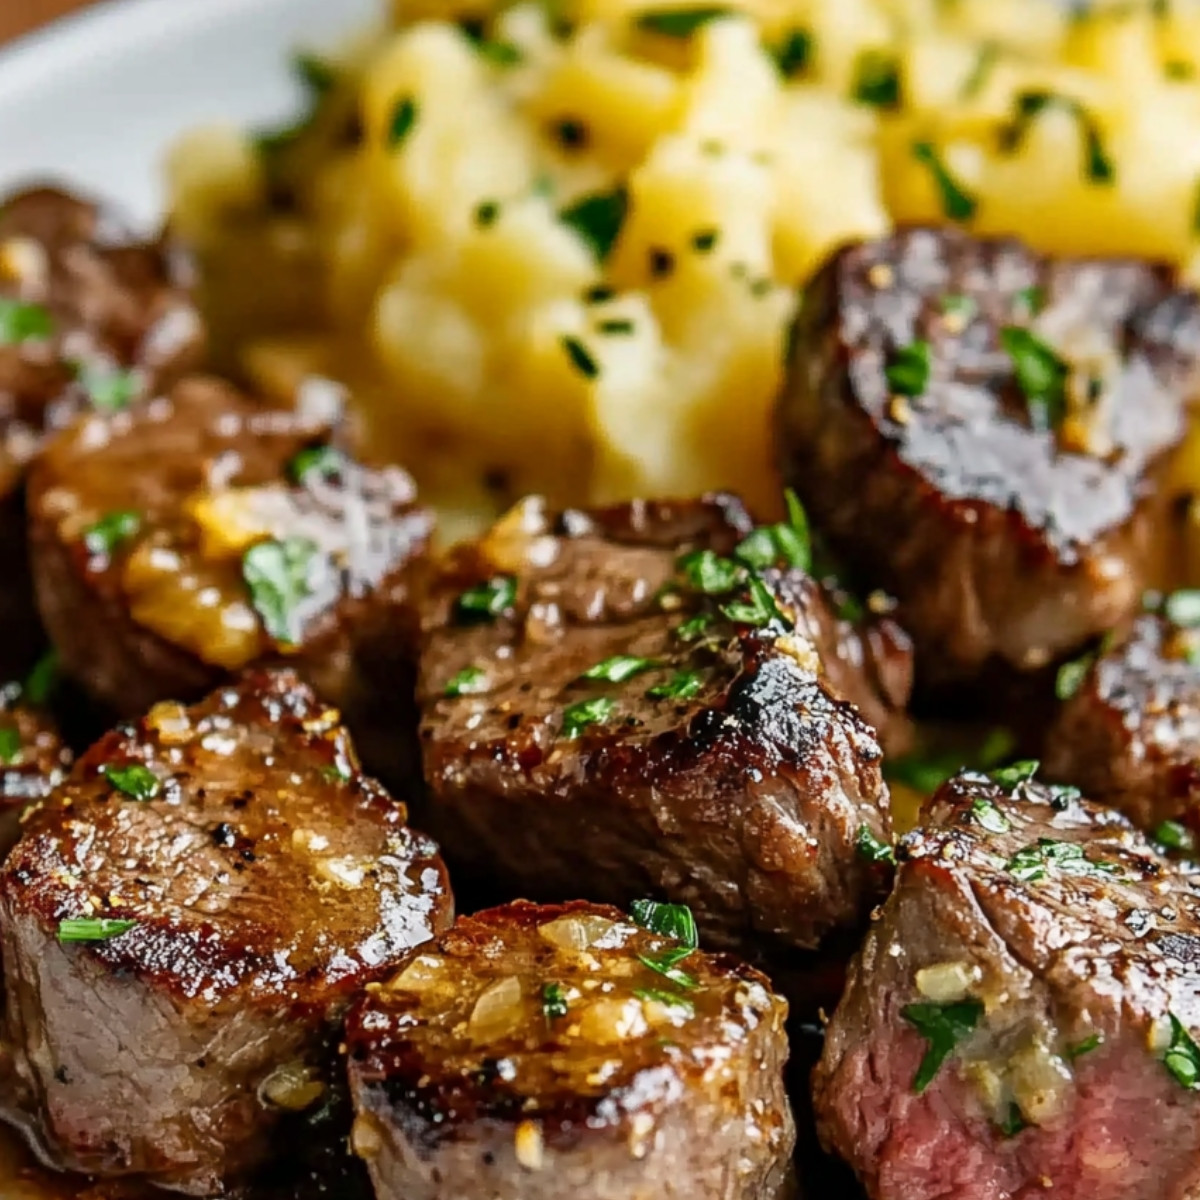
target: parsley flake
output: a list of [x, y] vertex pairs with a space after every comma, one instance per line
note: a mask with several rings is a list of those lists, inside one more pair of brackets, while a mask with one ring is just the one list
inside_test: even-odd
[[883, 108], [896, 108], [900, 99], [900, 79], [898, 63], [890, 53], [877, 50], [866, 50], [859, 56], [852, 96], [859, 102]]
[[1067, 366], [1054, 350], [1030, 331], [1021, 327], [1012, 326], [1001, 329], [1000, 342], [1012, 362], [1017, 382], [1025, 397], [1032, 424], [1037, 431], [1050, 431], [1056, 429], [1066, 414], [1065, 384], [1068, 374]]
[[658, 988], [634, 988], [633, 995], [640, 1000], [680, 1010], [687, 1016], [694, 1015], [694, 1005], [687, 997], [672, 994]]
[[492, 621], [513, 609], [517, 594], [517, 579], [510, 575], [500, 575], [492, 578], [461, 593], [454, 603], [454, 616], [458, 624], [477, 624]]
[[927, 1043], [927, 1048], [912, 1082], [912, 1091], [918, 1095], [922, 1094], [934, 1079], [945, 1061], [960, 1043], [973, 1032], [984, 1012], [984, 1006], [979, 1000], [969, 1000], [943, 1005], [928, 1003], [911, 1004], [902, 1009], [901, 1016], [918, 1031]]
[[0, 764], [7, 766], [15, 765], [21, 757], [23, 748], [19, 730], [12, 726], [0, 727]]
[[99, 371], [85, 368], [80, 371], [79, 379], [93, 406], [102, 412], [117, 412], [127, 407], [138, 394], [141, 384], [138, 372], [131, 370], [109, 370]]
[[136, 535], [141, 526], [141, 514], [131, 510], [117, 510], [106, 514], [84, 531], [83, 542], [90, 554], [109, 557], [118, 546]]
[[579, 339], [569, 335], [565, 335], [560, 338], [560, 342], [570, 361], [576, 370], [588, 380], [593, 380], [599, 376], [599, 365]]
[[477, 666], [472, 665], [464, 668], [451, 677], [443, 689], [443, 695], [447, 698], [458, 698], [463, 696], [479, 694], [487, 690], [487, 674], [483, 669]]
[[1200, 1083], [1200, 1049], [1176, 1016], [1168, 1012], [1173, 1037], [1163, 1059], [1165, 1067], [1184, 1088], [1195, 1089]]
[[161, 783], [157, 776], [147, 767], [137, 763], [121, 766], [105, 763], [100, 770], [111, 786], [132, 799], [143, 802], [154, 799], [161, 791]]
[[582, 679], [619, 683], [624, 682], [638, 674], [654, 668], [658, 665], [655, 660], [626, 655], [615, 655], [587, 669], [581, 674]]
[[1014, 1101], [1010, 1103], [1008, 1111], [998, 1123], [998, 1128], [1004, 1137], [1009, 1138], [1013, 1137], [1029, 1127], [1018, 1104]]
[[1167, 820], [1160, 823], [1155, 830], [1153, 836], [1157, 842], [1168, 848], [1191, 853], [1195, 848], [1195, 837], [1189, 829], [1179, 822], [1172, 820]]
[[59, 921], [57, 936], [60, 944], [80, 943], [106, 941], [119, 936], [133, 929], [138, 924], [135, 920], [103, 918], [67, 918]]
[[54, 333], [54, 321], [49, 311], [40, 305], [21, 301], [10, 298], [0, 297], [0, 345], [12, 345], [30, 341], [39, 341], [49, 339]]
[[1064, 842], [1041, 837], [1037, 843], [1024, 847], [1011, 857], [1004, 868], [1021, 882], [1036, 882], [1046, 878], [1051, 870], [1063, 875], [1086, 877], [1110, 876], [1117, 874], [1118, 868], [1111, 863], [1086, 859], [1082, 844], [1071, 842]]
[[630, 915], [636, 924], [652, 933], [674, 940], [691, 949], [696, 949], [699, 944], [698, 930], [691, 910], [685, 905], [671, 904], [645, 899], [634, 901], [630, 907]]
[[685, 577], [690, 587], [699, 592], [710, 595], [726, 594], [737, 587], [744, 577], [744, 569], [735, 562], [720, 556], [710, 549], [703, 549], [683, 555], [677, 561], [677, 565]]
[[1036, 760], [1020, 760], [1007, 766], [993, 770], [989, 773], [989, 777], [992, 782], [1010, 791], [1024, 784], [1032, 781], [1040, 767], [1040, 762]]
[[1026, 91], [1016, 97], [1016, 113], [1001, 137], [1001, 148], [1011, 153], [1017, 151], [1027, 135], [1032, 122], [1045, 110], [1056, 107], [1071, 114], [1077, 121], [1083, 142], [1084, 172], [1087, 179], [1095, 183], [1111, 183], [1115, 178], [1115, 168], [1104, 147], [1098, 124], [1082, 103], [1075, 98], [1046, 91]]
[[339, 473], [343, 465], [343, 455], [336, 449], [328, 444], [308, 447], [298, 452], [290, 461], [287, 468], [290, 476], [296, 483], [303, 483], [310, 476], [329, 477]]
[[759, 527], [744, 539], [735, 550], [735, 557], [754, 569], [762, 569], [779, 564], [806, 571], [812, 568], [812, 540], [807, 515], [795, 492], [789, 488], [785, 494], [788, 512], [788, 523]]
[[858, 829], [855, 842], [855, 848], [859, 856], [872, 863], [894, 864], [896, 860], [893, 846], [876, 837], [866, 824], [862, 824]]
[[643, 965], [683, 989], [690, 990], [698, 986], [697, 980], [677, 965], [693, 953], [693, 948], [682, 945], [661, 952], [654, 956], [638, 954], [638, 959]]
[[1103, 1037], [1099, 1032], [1093, 1034], [1067, 1047], [1065, 1053], [1068, 1060], [1073, 1061], [1097, 1049], [1103, 1043]]
[[1011, 831], [1011, 824], [1007, 818], [991, 800], [983, 797], [977, 797], [971, 805], [971, 813], [976, 823], [989, 832], [1000, 834]]
[[727, 618], [735, 623], [761, 628], [777, 622], [783, 625], [784, 619], [771, 592], [759, 577], [753, 576], [748, 580], [749, 600], [731, 602], [721, 606], [721, 611]]
[[931, 142], [919, 141], [912, 145], [912, 152], [915, 159], [927, 167], [940, 195], [944, 215], [952, 221], [968, 221], [974, 216], [978, 206], [977, 200], [962, 187], [950, 171]]
[[974, 318], [978, 311], [978, 305], [974, 298], [963, 294], [946, 294], [941, 301], [941, 311], [944, 316], [952, 318], [961, 323], [964, 327]]
[[280, 540], [267, 540], [250, 547], [242, 558], [242, 575], [251, 595], [251, 602], [269, 636], [283, 645], [296, 645], [300, 640], [299, 605], [313, 593], [310, 578], [318, 547], [311, 539], [293, 536]]
[[792, 28], [775, 44], [768, 47], [768, 51], [780, 74], [785, 79], [792, 79], [802, 73], [809, 64], [812, 56], [812, 36], [806, 31], [799, 28]]
[[410, 135], [418, 119], [419, 107], [415, 99], [410, 96], [403, 96], [395, 102], [389, 122], [387, 133], [387, 146], [392, 149], [400, 147]]
[[59, 680], [59, 659], [55, 650], [49, 650], [41, 657], [31, 670], [22, 685], [21, 692], [22, 699], [28, 704], [35, 707], [45, 705], [56, 688]]
[[1078, 692], [1094, 661], [1094, 655], [1086, 654], [1075, 660], [1063, 664], [1057, 671], [1055, 685], [1055, 695], [1061, 701], [1066, 701]]
[[701, 637], [711, 624], [714, 617], [708, 613], [699, 613], [675, 627], [675, 634], [681, 641], [688, 642], [694, 641]]
[[564, 988], [559, 982], [547, 982], [542, 988], [542, 1008], [543, 1014], [547, 1021], [551, 1021], [564, 1018], [568, 1015], [569, 1007]]
[[585, 241], [599, 263], [606, 261], [621, 231], [628, 209], [628, 194], [624, 188], [618, 187], [612, 191], [587, 195], [559, 212], [559, 219]]
[[702, 689], [702, 678], [698, 672], [690, 670], [679, 670], [666, 682], [652, 686], [645, 693], [647, 698], [654, 699], [689, 700], [695, 697]]
[[644, 11], [637, 16], [636, 23], [639, 29], [667, 37], [682, 39], [690, 37], [704, 25], [716, 19], [729, 15], [731, 10], [727, 7], [714, 5], [691, 8], [670, 8]]
[[585, 729], [593, 725], [602, 725], [609, 721], [616, 710], [616, 702], [608, 697], [600, 696], [565, 707], [562, 716], [561, 735], [568, 740], [574, 740], [580, 737]]
[[921, 396], [927, 387], [930, 371], [930, 344], [924, 340], [917, 340], [908, 345], [897, 348], [885, 369], [885, 375], [889, 386], [893, 392], [912, 397]]

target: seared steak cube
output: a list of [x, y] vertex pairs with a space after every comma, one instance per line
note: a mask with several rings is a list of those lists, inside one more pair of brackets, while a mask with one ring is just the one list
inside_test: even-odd
[[823, 1141], [850, 1161], [874, 1200], [1028, 1200], [1045, 1195], [1068, 1200], [1185, 1199], [1200, 1185], [1200, 878], [1168, 861], [1119, 814], [1078, 798], [1075, 789], [1046, 787], [1029, 781], [1037, 765], [1029, 762], [988, 776], [961, 774], [942, 789], [924, 811], [924, 826], [901, 841], [895, 887], [852, 966], [847, 991], [827, 1030], [824, 1056], [815, 1076], [815, 1099]]
[[919, 687], [941, 691], [991, 671], [1002, 677], [1035, 670], [1076, 651], [1135, 611], [1163, 553], [1164, 471], [1185, 430], [1187, 410], [1200, 385], [1200, 304], [1160, 267], [1124, 260], [1046, 260], [1012, 240], [980, 240], [958, 230], [910, 229], [836, 253], [807, 289], [795, 327], [794, 350], [778, 412], [781, 466], [837, 554], [870, 585], [882, 586], [898, 598], [897, 619], [915, 638]]
[[718, 948], [815, 946], [827, 932], [863, 919], [884, 883], [884, 872], [855, 847], [890, 841], [891, 823], [878, 739], [850, 698], [881, 707], [854, 659], [842, 656], [848, 636], [813, 580], [762, 546], [776, 536], [800, 558], [791, 525], [755, 533], [736, 502], [720, 497], [692, 503], [640, 503], [607, 511], [552, 514], [528, 500], [475, 545], [459, 549], [427, 595], [419, 696], [428, 808], [422, 819], [466, 877], [538, 900], [565, 900], [578, 893], [620, 906], [646, 894], [692, 906], [706, 937]]
[[18, 839], [21, 816], [30, 805], [46, 796], [63, 781], [72, 759], [70, 751], [64, 743], [52, 718], [19, 684], [10, 684], [0, 688], [0, 861]]
[[92, 203], [53, 189], [41, 188], [13, 195], [0, 204], [0, 559], [5, 565], [4, 588], [0, 590], [1, 672], [15, 675], [26, 669], [38, 652], [39, 641], [28, 571], [21, 484], [26, 467], [47, 434], [90, 405], [108, 409], [153, 391], [198, 363], [203, 350], [203, 328], [187, 296], [188, 270], [177, 251], [162, 243], [146, 243]]
[[81, 757], [65, 784], [39, 804], [0, 874], [0, 926], [7, 993], [6, 1030], [25, 1104], [36, 1111], [47, 1152], [65, 1167], [101, 1176], [138, 1175], [187, 1194], [210, 1196], [267, 1156], [269, 1134], [281, 1116], [318, 1103], [328, 1042], [355, 993], [450, 923], [452, 904], [444, 870], [431, 841], [405, 827], [405, 809], [358, 772], [349, 739], [330, 710], [290, 671], [253, 674], [190, 708], [164, 701], [141, 721], [110, 733]]
[[86, 415], [50, 445], [31, 473], [29, 500], [35, 576], [42, 617], [67, 670], [97, 698], [122, 714], [138, 713], [162, 698], [191, 699], [247, 664], [284, 658], [298, 667], [326, 700], [338, 704], [346, 691], [354, 628], [372, 605], [400, 601], [410, 560], [423, 549], [432, 527], [431, 514], [416, 506], [413, 480], [398, 467], [371, 471], [337, 448], [335, 406], [324, 405], [324, 393], [311, 391], [295, 412], [265, 408], [215, 380], [191, 378], [165, 396], [121, 413]]
[[521, 901], [459, 920], [455, 927], [378, 987], [351, 1013], [346, 1034], [351, 1085], [358, 1115], [351, 1144], [367, 1160], [378, 1200], [452, 1200], [485, 1195], [491, 1200], [626, 1200], [631, 1197], [695, 1200], [773, 1200], [786, 1184], [795, 1132], [783, 1085], [786, 1005], [758, 973], [733, 959], [696, 950], [695, 927], [685, 910], [646, 904], [634, 908], [649, 930], [613, 908], [579, 902], [542, 907]]
[[[1127, 634], [1109, 641], [1099, 654], [1086, 656], [1067, 664], [1059, 672], [1059, 692], [1064, 702], [1046, 740], [1045, 776], [1081, 787], [1090, 798], [1119, 808], [1144, 830], [1160, 833], [1167, 842], [1179, 848], [1194, 848], [1200, 838], [1200, 642], [1192, 626], [1200, 619], [1200, 593], [1179, 593], [1166, 599], [1163, 613], [1140, 616]], [[1188, 625], [1180, 625], [1171, 614], [1183, 615]], [[1194, 612], [1184, 611], [1191, 602]]]

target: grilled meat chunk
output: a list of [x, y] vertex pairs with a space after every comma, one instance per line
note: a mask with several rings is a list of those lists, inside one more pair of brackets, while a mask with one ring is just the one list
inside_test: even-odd
[[353, 630], [370, 606], [403, 600], [407, 566], [426, 544], [433, 517], [416, 506], [412, 478], [397, 467], [371, 471], [336, 447], [336, 417], [324, 391], [310, 391], [295, 412], [266, 409], [216, 380], [190, 378], [164, 396], [129, 411], [87, 415], [50, 445], [31, 473], [29, 498], [35, 577], [41, 614], [67, 670], [97, 698], [125, 716], [166, 698], [193, 698], [250, 663], [283, 658], [297, 666], [325, 699], [340, 705], [350, 670]]
[[465, 918], [365, 999], [351, 1014], [346, 1035], [351, 1085], [358, 1115], [352, 1143], [368, 1164], [379, 1200], [558, 1200], [623, 1200], [635, 1196], [707, 1200], [762, 1200], [779, 1195], [787, 1182], [795, 1131], [783, 1084], [786, 1003], [772, 994], [764, 977], [733, 959], [696, 951], [695, 928], [685, 910], [646, 904], [634, 912], [660, 933], [641, 928], [617, 909], [580, 902], [542, 907], [521, 901]]
[[0, 861], [19, 838], [21, 815], [31, 804], [45, 797], [62, 782], [73, 757], [64, 743], [52, 718], [40, 707], [23, 696], [20, 684], [10, 684], [0, 689]]
[[7, 993], [6, 1034], [26, 1103], [41, 1119], [45, 1154], [64, 1166], [99, 1176], [139, 1175], [184, 1193], [209, 1196], [263, 1159], [278, 1116], [317, 1103], [322, 1093], [318, 1072], [337, 1021], [358, 990], [449, 924], [452, 906], [445, 873], [432, 842], [405, 828], [405, 809], [357, 771], [351, 745], [337, 718], [291, 671], [254, 673], [189, 708], [163, 701], [140, 722], [109, 733], [79, 760], [66, 783], [38, 806], [0, 874], [0, 926]]
[[807, 289], [794, 331], [794, 351], [778, 410], [781, 466], [839, 557], [867, 583], [884, 587], [898, 598], [897, 619], [916, 642], [918, 689], [948, 691], [991, 673], [1007, 679], [1065, 657], [1135, 612], [1162, 556], [1163, 475], [1200, 382], [1200, 305], [1193, 294], [1178, 289], [1166, 269], [1126, 260], [1046, 260], [1011, 240], [979, 240], [957, 230], [910, 229], [836, 253]]
[[874, 1200], [1026, 1200], [1051, 1195], [1067, 1200], [1183, 1200], [1200, 1186], [1200, 1054], [1193, 1037], [1200, 1036], [1200, 877], [1166, 860], [1119, 814], [1078, 798], [1076, 790], [1029, 783], [1031, 762], [988, 776], [963, 774], [948, 783], [926, 807], [923, 827], [900, 842], [896, 883], [851, 970], [847, 991], [827, 1030], [823, 1059], [815, 1075], [816, 1106], [823, 1140], [851, 1163]]
[[1169, 842], [1186, 847], [1200, 839], [1200, 659], [1196, 659], [1196, 634], [1173, 621], [1174, 601], [1169, 596], [1163, 613], [1140, 616], [1128, 633], [1099, 653], [1066, 665], [1058, 676], [1064, 703], [1046, 739], [1045, 777], [1080, 786], [1090, 798], [1119, 808], [1144, 830], [1159, 831]]
[[538, 900], [561, 901], [579, 893], [619, 905], [648, 894], [692, 906], [706, 938], [717, 948], [812, 947], [828, 932], [863, 919], [885, 880], [855, 848], [861, 839], [890, 841], [891, 822], [878, 738], [848, 698], [869, 702], [870, 687], [854, 659], [839, 654], [848, 637], [811, 577], [792, 567], [738, 565], [761, 542], [735, 501], [721, 497], [681, 504], [643, 502], [611, 510], [549, 514], [534, 500], [513, 511], [478, 544], [454, 554], [427, 594], [419, 694], [428, 808], [422, 819], [465, 875]]
[[203, 351], [203, 327], [187, 296], [188, 268], [178, 251], [164, 243], [145, 243], [98, 206], [60, 191], [41, 187], [14, 195], [0, 203], [0, 560], [5, 563], [5, 582], [0, 594], [0, 628], [3, 632], [0, 672], [13, 677], [25, 671], [36, 656], [40, 643], [28, 568], [21, 485], [26, 467], [47, 434], [90, 406], [112, 407], [159, 388], [198, 363]]

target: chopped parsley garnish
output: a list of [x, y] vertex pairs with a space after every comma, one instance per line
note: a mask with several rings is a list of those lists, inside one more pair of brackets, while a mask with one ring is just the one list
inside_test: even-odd
[[1009, 326], [1000, 331], [1001, 345], [1011, 359], [1018, 385], [1024, 394], [1033, 427], [1040, 431], [1052, 431], [1060, 425], [1066, 411], [1065, 386], [1068, 374], [1067, 366], [1054, 350], [1029, 330], [1021, 327]]
[[907, 1005], [902, 1011], [901, 1016], [918, 1031], [927, 1043], [927, 1048], [912, 1082], [912, 1091], [918, 1095], [922, 1094], [934, 1079], [943, 1064], [959, 1044], [973, 1032], [984, 1012], [984, 1005], [979, 1000], [969, 999], [957, 1003], [945, 1004], [920, 1003]]
[[419, 108], [415, 99], [410, 96], [403, 96], [395, 104], [388, 124], [387, 143], [389, 148], [395, 149], [401, 146], [410, 135], [418, 119]]
[[698, 253], [709, 253], [716, 245], [719, 237], [717, 229], [700, 230], [692, 236], [691, 245]]
[[161, 786], [160, 780], [148, 767], [137, 763], [121, 766], [105, 763], [100, 770], [108, 782], [116, 789], [132, 799], [144, 802], [154, 799], [159, 793]]
[[1168, 1016], [1171, 1024], [1172, 1038], [1163, 1060], [1167, 1069], [1183, 1087], [1194, 1090], [1200, 1082], [1200, 1049], [1176, 1016], [1169, 1012]]
[[930, 346], [926, 340], [917, 340], [908, 345], [897, 348], [885, 369], [886, 378], [892, 392], [912, 397], [920, 396], [926, 389], [930, 372]]
[[757, 528], [741, 542], [735, 551], [736, 557], [752, 568], [763, 569], [781, 562], [787, 566], [807, 571], [812, 568], [812, 540], [807, 515], [795, 492], [789, 488], [785, 494], [788, 512], [788, 522]]
[[488, 228], [496, 222], [500, 212], [500, 204], [495, 201], [484, 201], [477, 205], [474, 214], [474, 218], [476, 225], [482, 228]]
[[653, 686], [646, 691], [647, 698], [655, 699], [688, 700], [694, 698], [702, 689], [702, 678], [698, 672], [686, 669], [677, 671], [668, 681]]
[[893, 846], [877, 838], [867, 825], [863, 824], [858, 829], [855, 842], [855, 847], [859, 856], [873, 863], [881, 863], [894, 864], [896, 860]]
[[1163, 611], [1168, 620], [1179, 627], [1187, 629], [1200, 627], [1200, 589], [1181, 589], [1167, 595], [1163, 603]]
[[1086, 859], [1082, 844], [1045, 838], [1040, 838], [1037, 843], [1025, 847], [1012, 856], [1006, 865], [1006, 870], [1021, 882], [1036, 882], [1045, 878], [1052, 869], [1060, 874], [1087, 877], [1110, 876], [1118, 873], [1118, 868], [1111, 863]]
[[675, 634], [681, 641], [688, 642], [696, 640], [702, 636], [714, 619], [710, 613], [699, 613], [683, 622], [675, 630]]
[[1010, 1103], [1007, 1113], [998, 1123], [999, 1130], [1006, 1138], [1010, 1138], [1018, 1134], [1028, 1127], [1028, 1123], [1025, 1119], [1018, 1104], [1014, 1101]]
[[1057, 671], [1055, 685], [1055, 694], [1059, 700], [1066, 701], [1077, 693], [1088, 673], [1094, 661], [1094, 655], [1089, 653], [1075, 660], [1063, 664]]
[[730, 592], [742, 582], [745, 574], [744, 569], [734, 561], [720, 556], [709, 548], [682, 555], [677, 561], [677, 566], [684, 575], [690, 587], [699, 592], [710, 595], [718, 595]]
[[940, 195], [944, 216], [953, 221], [969, 221], [977, 211], [977, 201], [957, 182], [932, 143], [924, 141], [913, 143], [912, 152], [915, 159], [927, 167]]
[[964, 80], [959, 93], [961, 99], [970, 99], [976, 97], [982, 90], [1000, 56], [1000, 48], [995, 42], [985, 42], [980, 48], [976, 61], [970, 73]]
[[600, 321], [597, 325], [598, 332], [605, 335], [628, 335], [634, 332], [634, 323], [628, 319], [615, 318]]
[[1159, 824], [1153, 834], [1154, 839], [1162, 845], [1171, 849], [1189, 852], [1195, 850], [1195, 838], [1192, 832], [1178, 821], [1168, 820]]
[[133, 920], [104, 918], [66, 918], [59, 921], [57, 934], [58, 940], [61, 944], [106, 941], [126, 933], [135, 927], [137, 922]]
[[321, 768], [321, 772], [322, 777], [332, 782], [347, 782], [351, 777], [350, 769], [340, 761], [325, 766]]
[[968, 754], [966, 750], [957, 748], [934, 754], [912, 754], [886, 761], [884, 767], [886, 778], [925, 794], [931, 794], [966, 765], [985, 771], [994, 767], [1011, 754], [1016, 742], [1010, 730], [998, 727], [989, 731], [976, 750]]
[[50, 312], [41, 305], [0, 297], [0, 345], [20, 344], [26, 341], [50, 339], [54, 331], [54, 323]]
[[549, 1021], [560, 1019], [568, 1015], [569, 1007], [564, 988], [559, 982], [547, 982], [542, 988], [542, 1008], [545, 1018]]
[[45, 705], [58, 684], [59, 674], [59, 659], [56, 651], [50, 650], [41, 657], [31, 670], [21, 687], [21, 696], [26, 703], [35, 707]]
[[94, 555], [110, 556], [119, 545], [136, 535], [141, 525], [141, 515], [133, 510], [117, 510], [106, 514], [86, 529], [83, 535], [84, 544], [89, 552]]
[[565, 335], [560, 338], [560, 342], [574, 368], [587, 379], [591, 380], [596, 378], [599, 374], [599, 365], [579, 339], [569, 335]]
[[877, 50], [866, 50], [859, 56], [852, 96], [859, 102], [885, 108], [898, 107], [900, 96], [900, 80], [898, 64], [890, 53]]
[[1103, 1043], [1103, 1037], [1099, 1032], [1093, 1034], [1067, 1047], [1065, 1053], [1068, 1060], [1073, 1061], [1097, 1049]]
[[135, 371], [117, 369], [100, 371], [84, 368], [80, 373], [79, 378], [93, 406], [103, 412], [115, 412], [127, 407], [137, 395], [141, 386], [139, 376]]
[[694, 1015], [694, 1005], [687, 997], [673, 994], [660, 989], [652, 988], [634, 988], [633, 993], [639, 1000], [656, 1003], [667, 1007], [679, 1009], [689, 1016]]
[[978, 311], [978, 304], [972, 297], [960, 294], [947, 294], [941, 300], [941, 310], [944, 316], [951, 317], [961, 322], [964, 326], [972, 320]]
[[0, 764], [7, 766], [15, 765], [20, 758], [23, 749], [21, 736], [18, 729], [12, 726], [0, 727]]
[[561, 733], [563, 737], [569, 740], [577, 739], [588, 726], [606, 723], [616, 710], [616, 702], [608, 697], [597, 697], [568, 706], [563, 710]]
[[302, 636], [298, 620], [299, 605], [312, 594], [310, 576], [319, 546], [309, 538], [292, 536], [281, 540], [268, 540], [250, 547], [242, 558], [242, 576], [250, 591], [252, 604], [269, 636], [281, 644], [296, 645]]
[[1016, 293], [1015, 301], [1025, 312], [1028, 316], [1033, 317], [1041, 313], [1045, 306], [1046, 300], [1045, 289], [1037, 285], [1032, 285], [1021, 289]]
[[670, 8], [644, 11], [636, 17], [637, 28], [663, 36], [681, 39], [690, 37], [705, 24], [730, 14], [730, 8], [715, 5], [690, 8]]
[[753, 575], [748, 582], [748, 599], [741, 601], [734, 601], [721, 606], [721, 612], [733, 623], [762, 627], [778, 622], [782, 623], [784, 619], [770, 591], [759, 577]]
[[624, 682], [638, 674], [654, 668], [658, 665], [655, 660], [626, 655], [615, 655], [587, 669], [581, 674], [582, 679], [619, 683]]
[[478, 54], [487, 61], [497, 66], [506, 67], [518, 64], [524, 59], [521, 50], [511, 43], [490, 38], [486, 35], [481, 22], [463, 21], [458, 25]]
[[1073, 115], [1077, 121], [1083, 141], [1085, 177], [1093, 183], [1111, 183], [1115, 177], [1115, 167], [1105, 150], [1097, 123], [1081, 102], [1074, 98], [1047, 91], [1027, 91], [1016, 96], [1016, 114], [1002, 136], [1002, 148], [1010, 153], [1018, 150], [1033, 120], [1048, 108], [1056, 107]]
[[298, 452], [288, 464], [288, 473], [295, 482], [302, 483], [309, 476], [314, 473], [322, 477], [336, 475], [343, 467], [343, 455], [332, 446], [326, 444], [306, 448]]
[[696, 949], [699, 944], [698, 930], [691, 910], [685, 905], [663, 903], [650, 900], [637, 900], [630, 905], [630, 914], [635, 923], [650, 932], [679, 942], [690, 949]]
[[559, 212], [559, 219], [583, 239], [592, 250], [598, 262], [604, 262], [609, 256], [622, 228], [628, 208], [628, 195], [624, 188], [618, 187], [612, 191], [587, 195]]
[[514, 608], [517, 592], [517, 579], [510, 575], [501, 575], [492, 578], [463, 592], [455, 601], [454, 614], [458, 624], [476, 624], [491, 621]]
[[976, 823], [989, 832], [1000, 834], [1011, 830], [1011, 824], [998, 807], [989, 799], [982, 797], [977, 797], [971, 805], [971, 813]]
[[457, 698], [468, 695], [474, 695], [485, 691], [487, 686], [487, 673], [481, 668], [473, 665], [464, 668], [455, 674], [446, 684], [442, 694], [447, 698]]
[[792, 28], [776, 43], [768, 48], [768, 52], [775, 63], [783, 79], [791, 79], [803, 72], [808, 65], [812, 56], [812, 36], [806, 31], [799, 28]]
[[989, 773], [989, 777], [992, 782], [1010, 791], [1033, 780], [1040, 766], [1040, 762], [1036, 760], [1020, 760], [1007, 766], [993, 770]]
[[1071, 785], [1051, 785], [1047, 788], [1050, 798], [1052, 807], [1057, 811], [1066, 811], [1072, 803], [1079, 800], [1083, 794], [1079, 788]]
[[696, 979], [677, 965], [693, 953], [694, 947], [683, 945], [665, 950], [654, 956], [638, 954], [638, 959], [643, 965], [672, 982], [677, 986], [686, 990], [693, 989], [698, 986]]

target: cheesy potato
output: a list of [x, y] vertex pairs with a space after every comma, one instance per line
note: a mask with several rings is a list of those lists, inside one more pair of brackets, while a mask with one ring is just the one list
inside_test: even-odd
[[296, 125], [264, 133], [201, 129], [177, 145], [169, 169], [175, 223], [199, 249], [217, 332], [259, 386], [286, 393], [311, 371], [336, 375], [352, 388], [366, 450], [404, 462], [459, 532], [516, 494], [535, 489], [567, 503], [733, 487], [766, 514], [779, 494], [771, 454], [771, 412], [797, 292], [823, 258], [844, 241], [883, 234], [897, 221], [955, 221], [982, 233], [1016, 233], [1047, 252], [1145, 254], [1190, 268], [1197, 246], [1200, 104], [1200, 4], [1098, 4], [1081, 17], [1053, 0], [565, 0], [500, 5], [484, 0], [402, 0], [389, 24], [336, 55], [297, 60], [309, 97]]

